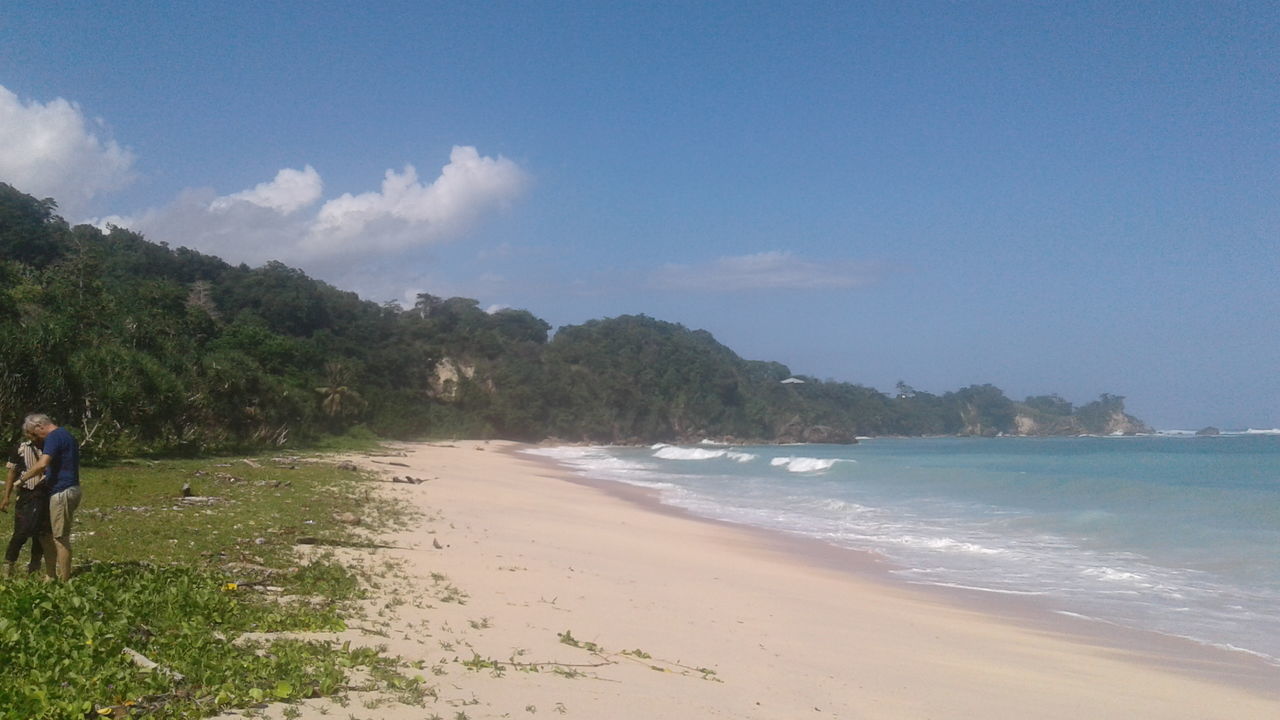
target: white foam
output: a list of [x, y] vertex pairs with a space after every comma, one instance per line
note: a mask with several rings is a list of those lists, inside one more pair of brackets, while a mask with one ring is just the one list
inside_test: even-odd
[[773, 458], [770, 462], [772, 467], [785, 467], [787, 471], [797, 473], [814, 473], [827, 471], [842, 459], [824, 459], [805, 457], [792, 457]]
[[586, 474], [596, 471], [609, 471], [615, 473], [627, 473], [649, 469], [645, 464], [621, 459], [610, 453], [608, 448], [597, 446], [564, 446], [560, 447], [538, 448], [525, 449], [520, 452], [548, 458]]
[[602, 456], [606, 454], [603, 448], [594, 446], [559, 446], [553, 447], [530, 448], [521, 450], [522, 453], [541, 456], [559, 460], [567, 460], [591, 456]]
[[876, 512], [869, 507], [855, 503], [837, 499], [829, 498], [821, 501], [817, 504], [820, 508], [841, 513], [852, 513], [863, 514]]
[[757, 457], [752, 454], [721, 449], [713, 450], [701, 448], [684, 448], [665, 445], [660, 447], [655, 446], [656, 450], [652, 456], [662, 459], [673, 460], [707, 460], [721, 458], [727, 458], [741, 463], [750, 462]]
[[957, 552], [984, 555], [996, 555], [1005, 554], [1009, 551], [986, 547], [972, 542], [960, 541], [947, 537], [929, 537], [908, 535], [891, 539], [896, 543], [909, 546], [951, 552]]
[[1034, 596], [1043, 595], [1047, 593], [1036, 591], [1025, 591], [993, 588], [955, 583], [918, 581], [907, 581], [911, 584], [942, 587], [999, 594], [1025, 596]]
[[1098, 568], [1087, 568], [1082, 571], [1082, 574], [1100, 579], [1105, 581], [1116, 582], [1134, 582], [1140, 584], [1146, 585], [1147, 577], [1139, 573], [1128, 571], [1117, 570], [1109, 567], [1100, 567]]
[[673, 460], [702, 460], [723, 457], [726, 451], [721, 450], [710, 450], [698, 448], [685, 448], [670, 446], [666, 446], [656, 450], [653, 454], [657, 458]]
[[1061, 615], [1088, 621], [1097, 622], [1112, 625], [1116, 624], [1100, 618], [1099, 618], [1075, 612], [1063, 610], [1055, 610], [1054, 612]]

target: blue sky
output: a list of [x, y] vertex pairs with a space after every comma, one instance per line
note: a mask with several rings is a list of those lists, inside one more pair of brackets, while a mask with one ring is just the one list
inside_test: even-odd
[[68, 220], [126, 224], [151, 238], [254, 264], [276, 258], [377, 301], [410, 298], [417, 292], [475, 297], [485, 306], [525, 307], [555, 325], [640, 312], [708, 331], [747, 358], [782, 361], [798, 372], [890, 389], [898, 379], [935, 393], [990, 381], [1015, 398], [1052, 391], [1082, 403], [1105, 391], [1127, 396], [1130, 411], [1160, 427], [1278, 427], [1280, 421], [1280, 7], [1274, 3], [375, 3], [49, 4], [18, 0], [0, 10], [0, 178], [32, 194], [57, 197]]

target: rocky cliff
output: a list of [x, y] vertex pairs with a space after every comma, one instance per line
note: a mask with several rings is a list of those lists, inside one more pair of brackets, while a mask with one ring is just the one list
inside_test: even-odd
[[1057, 417], [1047, 416], [1031, 412], [1019, 412], [1014, 419], [1015, 434], [1021, 436], [1066, 436], [1089, 435], [1132, 435], [1153, 433], [1152, 429], [1140, 420], [1121, 411], [1117, 410], [1108, 414], [1100, 425], [1088, 426], [1076, 416]]

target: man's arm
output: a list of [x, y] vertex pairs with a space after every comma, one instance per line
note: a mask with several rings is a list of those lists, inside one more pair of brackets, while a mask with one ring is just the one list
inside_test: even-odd
[[[20, 481], [26, 481], [38, 475], [42, 474], [47, 467], [51, 459], [50, 455], [42, 453], [40, 457], [35, 464], [31, 467], [21, 476]], [[28, 489], [32, 489], [38, 485], [39, 481], [28, 485]]]
[[5, 485], [3, 498], [0, 502], [0, 512], [6, 512], [11, 495], [13, 487], [17, 479], [18, 472], [16, 465], [10, 465], [7, 470], [7, 475]]

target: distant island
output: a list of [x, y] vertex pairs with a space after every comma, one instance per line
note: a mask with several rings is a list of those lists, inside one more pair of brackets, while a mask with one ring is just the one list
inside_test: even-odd
[[0, 330], [6, 352], [0, 355], [0, 424], [14, 429], [23, 413], [39, 407], [76, 431], [90, 454], [191, 453], [276, 445], [363, 430], [391, 439], [454, 436], [602, 443], [692, 442], [706, 439], [745, 443], [852, 443], [860, 436], [1138, 434], [1152, 430], [1124, 410], [1124, 397], [1107, 393], [1079, 407], [1053, 393], [1013, 401], [994, 385], [974, 385], [936, 396], [900, 382], [892, 395], [864, 386], [795, 374], [781, 363], [744, 360], [706, 332], [636, 314], [558, 328], [523, 310], [482, 311], [475, 299], [420, 294], [412, 307], [369, 302], [275, 261], [253, 269], [185, 248], [152, 243], [128, 229], [69, 225], [56, 214], [56, 204], [0, 183]]

